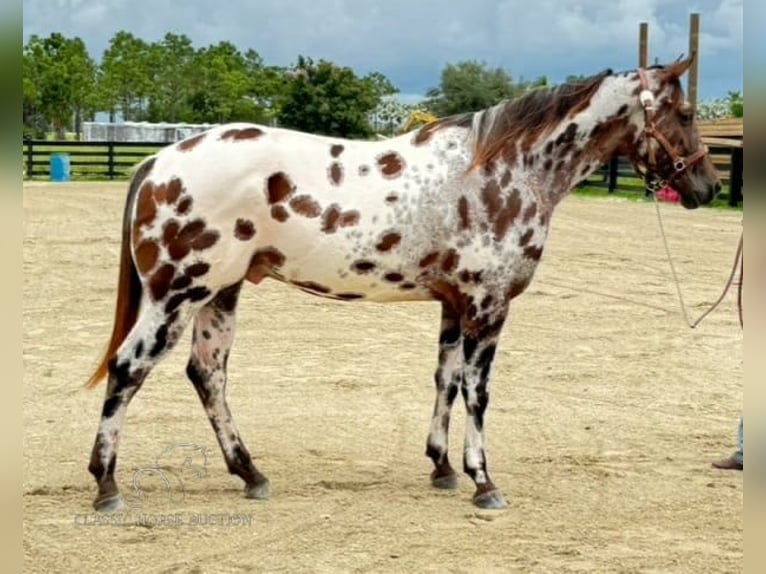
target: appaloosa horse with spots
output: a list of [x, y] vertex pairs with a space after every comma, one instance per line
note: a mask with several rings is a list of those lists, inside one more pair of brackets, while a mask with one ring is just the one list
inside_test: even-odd
[[472, 501], [481, 508], [501, 508], [506, 502], [488, 474], [484, 434], [491, 365], [510, 302], [526, 289], [540, 260], [553, 209], [572, 188], [616, 153], [627, 155], [650, 178], [672, 182], [687, 209], [711, 202], [721, 185], [699, 136], [679, 81], [691, 59], [668, 65], [616, 74], [609, 70], [584, 82], [537, 90], [482, 111], [446, 118], [394, 139], [374, 142], [348, 141], [247, 124], [231, 124], [197, 135], [165, 149], [140, 164], [131, 182], [125, 208], [115, 321], [108, 347], [88, 386], [108, 376], [105, 401], [89, 467], [99, 486], [94, 508], [111, 511], [121, 505], [115, 478], [116, 455], [127, 406], [153, 367], [169, 352], [190, 320], [194, 318], [192, 350], [186, 371], [206, 410], [230, 472], [243, 478], [247, 497], [267, 498], [269, 482], [253, 463], [235, 425], [225, 397], [227, 360], [234, 336], [237, 301], [244, 280], [256, 284], [268, 277], [329, 299], [389, 302], [434, 300], [442, 303], [435, 405], [425, 452], [435, 465], [430, 482], [438, 488], [455, 488], [458, 480], [448, 457], [448, 429], [453, 401], [461, 392], [467, 411], [463, 467], [477, 487]]

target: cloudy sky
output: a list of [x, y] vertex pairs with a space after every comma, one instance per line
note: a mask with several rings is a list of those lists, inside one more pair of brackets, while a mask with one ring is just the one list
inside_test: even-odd
[[743, 44], [743, 0], [177, 0], [23, 0], [23, 23], [24, 41], [32, 34], [45, 35], [55, 31], [84, 39], [93, 57], [99, 59], [113, 33], [123, 29], [152, 42], [171, 32], [187, 34], [198, 47], [228, 39], [242, 50], [253, 48], [270, 64], [288, 66], [301, 54], [351, 67], [361, 74], [377, 70], [387, 75], [409, 100], [438, 85], [440, 72], [446, 63], [471, 59], [506, 68], [514, 78], [532, 79], [545, 74], [554, 81], [562, 81], [568, 74], [593, 74], [609, 66], [617, 70], [632, 68], [637, 64], [639, 21], [649, 22], [650, 60], [669, 61], [688, 51], [689, 12], [701, 13], [700, 99], [726, 96], [728, 90], [742, 90]]

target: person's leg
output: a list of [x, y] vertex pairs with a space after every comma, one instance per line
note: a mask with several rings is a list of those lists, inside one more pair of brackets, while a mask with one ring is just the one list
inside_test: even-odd
[[713, 462], [712, 466], [719, 469], [730, 470], [743, 470], [743, 416], [741, 416], [738, 432], [738, 450], [728, 457]]

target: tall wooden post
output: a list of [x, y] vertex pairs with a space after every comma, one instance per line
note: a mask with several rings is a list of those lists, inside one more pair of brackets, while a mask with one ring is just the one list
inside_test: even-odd
[[639, 39], [639, 59], [638, 66], [645, 69], [648, 65], [648, 22], [640, 22]]
[[689, 55], [694, 54], [695, 58], [688, 72], [688, 77], [687, 98], [692, 107], [696, 108], [698, 97], [698, 72], [700, 56], [699, 45], [700, 13], [690, 13], [690, 20], [689, 49]]

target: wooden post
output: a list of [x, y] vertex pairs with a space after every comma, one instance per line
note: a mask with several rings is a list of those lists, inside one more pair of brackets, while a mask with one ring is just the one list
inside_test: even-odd
[[107, 149], [108, 177], [110, 180], [114, 180], [116, 175], [115, 170], [115, 152], [114, 145], [115, 147], [115, 142], [109, 140]]
[[608, 193], [613, 193], [617, 189], [618, 185], [619, 156], [615, 156], [610, 160], [609, 165], [608, 188]]
[[648, 64], [648, 22], [640, 22], [639, 39], [639, 60], [638, 65], [642, 68], [646, 68]]
[[739, 202], [743, 201], [742, 186], [743, 188], [743, 149], [739, 147], [733, 147], [731, 151], [731, 161], [729, 187], [729, 206], [734, 207], [738, 206]]
[[34, 143], [31, 139], [26, 142], [27, 148], [27, 178], [32, 180], [34, 169]]
[[698, 72], [700, 56], [699, 47], [700, 13], [690, 13], [689, 55], [695, 54], [694, 60], [688, 72], [688, 79], [687, 98], [692, 107], [696, 109], [698, 96]]

